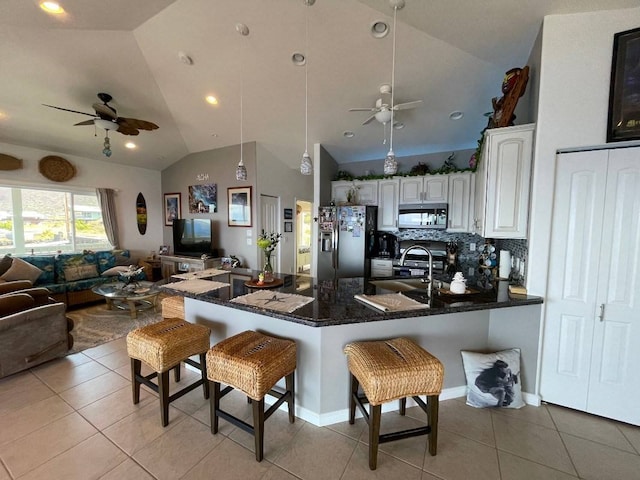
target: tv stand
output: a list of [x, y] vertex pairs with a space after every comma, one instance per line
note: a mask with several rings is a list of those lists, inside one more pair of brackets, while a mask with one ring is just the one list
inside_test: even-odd
[[160, 255], [161, 262], [162, 278], [168, 278], [175, 274], [197, 271], [220, 266], [221, 259], [219, 257], [209, 258], [206, 260], [197, 257], [166, 255]]

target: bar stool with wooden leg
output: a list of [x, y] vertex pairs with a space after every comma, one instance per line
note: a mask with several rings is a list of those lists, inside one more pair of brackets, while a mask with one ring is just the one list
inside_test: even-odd
[[[264, 454], [264, 422], [286, 401], [288, 406], [289, 422], [294, 424], [295, 418], [294, 400], [295, 396], [294, 379], [294, 372], [296, 368], [296, 343], [291, 340], [277, 338], [253, 331], [245, 331], [215, 344], [206, 354], [207, 374], [212, 392], [210, 400], [211, 430], [213, 434], [217, 434], [220, 417], [254, 436], [256, 461], [262, 461]], [[234, 389], [239, 389], [251, 399], [253, 414], [253, 426], [221, 409], [220, 400]], [[278, 400], [265, 411], [264, 398], [268, 394]], [[284, 377], [286, 387], [284, 393], [273, 388], [278, 381]], [[221, 391], [221, 382], [228, 386]]]
[[[350, 390], [349, 423], [354, 424], [356, 405], [360, 409], [369, 427], [369, 468], [374, 471], [377, 466], [378, 444], [421, 435], [428, 435], [429, 453], [436, 456], [437, 446], [438, 403], [443, 383], [444, 369], [442, 363], [435, 357], [407, 337], [387, 340], [348, 343], [343, 351], [347, 357], [350, 374]], [[407, 397], [412, 397], [427, 416], [427, 426], [383, 434], [380, 434], [381, 408], [382, 404], [396, 399], [400, 400], [399, 414], [405, 415]], [[369, 413], [364, 406], [365, 402], [371, 404]], [[426, 404], [418, 395], [424, 395], [428, 398]], [[358, 394], [361, 385], [364, 395]]]
[[[131, 374], [133, 403], [138, 405], [140, 396], [140, 385], [143, 384], [159, 394], [162, 426], [167, 426], [169, 422], [169, 404], [194, 389], [202, 385], [205, 399], [209, 399], [209, 385], [207, 380], [206, 363], [206, 354], [210, 345], [210, 329], [202, 325], [195, 324], [174, 318], [168, 318], [156, 323], [133, 330], [127, 336], [127, 351], [131, 361]], [[173, 368], [176, 382], [180, 380], [180, 367], [182, 361], [201, 370], [201, 378], [169, 396], [169, 371]], [[141, 376], [141, 361], [150, 366], [155, 371], [147, 376]], [[195, 355], [199, 355], [199, 363], [188, 358]], [[157, 383], [153, 383], [152, 379], [157, 377]]]

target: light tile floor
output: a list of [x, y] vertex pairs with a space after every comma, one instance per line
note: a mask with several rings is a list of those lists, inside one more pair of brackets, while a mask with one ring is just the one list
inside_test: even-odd
[[[424, 436], [381, 445], [377, 471], [368, 470], [367, 436], [364, 421], [360, 418], [353, 427], [346, 422], [321, 428], [299, 419], [291, 425], [285, 412], [279, 411], [266, 423], [265, 461], [255, 462], [252, 437], [222, 420], [220, 434], [211, 436], [208, 404], [199, 388], [172, 403], [169, 427], [161, 428], [157, 395], [143, 387], [140, 404], [131, 404], [129, 363], [124, 338], [43, 365], [0, 381], [0, 480], [13, 479], [137, 479], [253, 479], [286, 480], [398, 478], [421, 480], [492, 480], [563, 480], [576, 479], [613, 480], [640, 479], [640, 428], [551, 405], [514, 410], [473, 409], [461, 399], [441, 401], [438, 456], [429, 456]], [[383, 432], [423, 423], [424, 414], [414, 406], [404, 418], [395, 413], [383, 414]], [[235, 393], [225, 398], [226, 407], [250, 422], [250, 407], [243, 396]], [[192, 380], [197, 374], [184, 370], [183, 381]]]

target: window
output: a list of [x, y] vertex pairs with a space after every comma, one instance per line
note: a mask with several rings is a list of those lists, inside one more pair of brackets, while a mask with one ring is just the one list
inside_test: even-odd
[[0, 252], [17, 254], [70, 252], [80, 252], [86, 249], [93, 250], [108, 249], [112, 248], [107, 239], [96, 192], [81, 192], [10, 187], [0, 187]]

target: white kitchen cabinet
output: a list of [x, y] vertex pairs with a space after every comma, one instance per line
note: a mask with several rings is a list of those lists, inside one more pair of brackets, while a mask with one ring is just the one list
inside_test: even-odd
[[400, 204], [417, 204], [427, 202], [437, 202], [446, 203], [448, 190], [448, 175], [427, 175], [425, 176], [418, 176], [402, 177], [400, 180]]
[[[353, 181], [333, 181], [331, 199], [338, 205], [349, 203], [361, 205], [378, 205], [378, 180], [369, 180], [363, 181], [355, 180]], [[348, 202], [348, 192], [353, 189], [355, 189], [356, 193], [355, 201]]]
[[378, 230], [387, 231], [397, 230], [399, 191], [400, 180], [396, 178], [379, 180], [378, 185]]
[[482, 152], [476, 173], [474, 230], [477, 234], [486, 238], [527, 238], [529, 200], [534, 124], [492, 129], [486, 130]]
[[640, 410], [638, 403], [640, 392], [640, 284], [638, 274], [640, 264], [640, 148], [619, 148], [621, 149], [566, 153], [558, 156], [553, 210], [548, 289], [546, 293], [540, 391], [542, 400], [640, 426]]
[[475, 182], [474, 174], [471, 172], [448, 174], [448, 223], [447, 232], [472, 232], [473, 228], [474, 196]]

